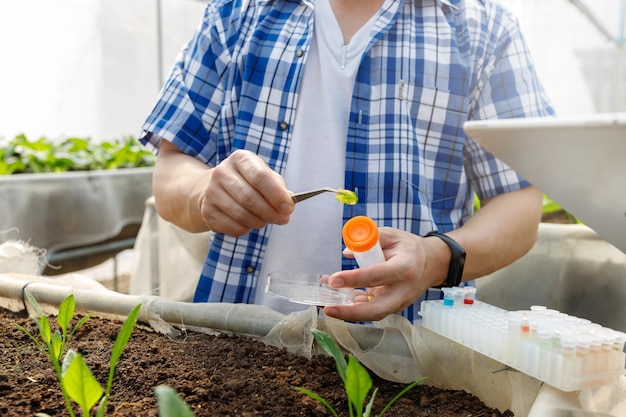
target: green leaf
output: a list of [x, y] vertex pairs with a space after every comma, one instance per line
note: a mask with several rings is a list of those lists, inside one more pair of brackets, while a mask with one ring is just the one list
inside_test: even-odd
[[59, 311], [57, 317], [57, 322], [62, 331], [63, 339], [65, 342], [67, 339], [67, 330], [70, 323], [74, 315], [75, 307], [74, 295], [71, 294], [63, 300], [59, 307]]
[[376, 388], [372, 394], [372, 395], [369, 401], [363, 414], [363, 417], [370, 417], [375, 399], [376, 396], [378, 391], [378, 388]]
[[26, 334], [37, 346], [43, 353], [46, 353], [46, 348], [29, 332], [23, 327], [20, 325], [14, 322], [14, 326]]
[[404, 395], [410, 390], [414, 388], [416, 386], [423, 382], [427, 379], [427, 377], [423, 377], [423, 378], [417, 380], [413, 382], [413, 383], [406, 387], [399, 393], [390, 401], [389, 402], [381, 412], [378, 417], [382, 417], [387, 410], [399, 399]]
[[58, 172], [84, 170], [107, 169], [154, 166], [156, 159], [154, 154], [142, 146], [136, 138], [130, 137], [119, 141], [105, 142], [94, 142], [87, 138], [68, 138], [62, 141], [52, 141], [44, 137], [31, 141], [24, 135], [16, 135], [8, 144], [0, 146], [0, 174], [51, 172]]
[[62, 337], [61, 333], [57, 329], [53, 335], [50, 346], [50, 352], [59, 362], [65, 348], [65, 344]]
[[123, 325], [121, 330], [116, 339], [115, 345], [114, 345], [110, 361], [111, 367], [114, 367], [117, 362], [121, 356], [123, 352], [125, 346], [129, 340], [132, 334], [141, 306], [141, 304], [139, 304], [133, 308], [133, 309], [126, 319]]
[[40, 336], [46, 345], [49, 346], [51, 342], [52, 338], [52, 336], [50, 324], [48, 318], [45, 316], [40, 316], [39, 319], [38, 324]]
[[331, 405], [324, 399], [317, 394], [304, 388], [298, 387], [294, 388], [300, 392], [307, 395], [317, 401], [324, 405], [335, 417], [339, 417], [337, 413]]
[[113, 378], [117, 362], [123, 353], [124, 348], [131, 336], [142, 304], [137, 304], [127, 317], [117, 338], [113, 348], [110, 360], [110, 364], [107, 383], [105, 391], [105, 395], [98, 411], [97, 416], [103, 415], [113, 382]]
[[32, 293], [26, 288], [24, 288], [24, 293], [29, 302], [33, 308], [37, 316], [37, 317], [41, 317], [46, 316], [41, 309], [39, 304]]
[[178, 395], [174, 389], [166, 385], [160, 385], [155, 388], [155, 395], [157, 398], [157, 403], [160, 417], [195, 417], [192, 411], [182, 398]]
[[76, 331], [90, 319], [92, 315], [93, 314], [89, 313], [80, 320], [74, 327], [68, 339], [68, 340], [71, 339]]
[[370, 376], [366, 369], [352, 356], [349, 356], [348, 361], [345, 387], [348, 400], [354, 407], [357, 413], [357, 416], [362, 416], [364, 403], [368, 394], [372, 387], [372, 381]]
[[337, 368], [338, 373], [345, 385], [346, 382], [346, 375], [347, 363], [344, 356], [343, 352], [342, 352], [334, 339], [323, 331], [316, 329], [311, 330], [318, 345], [323, 351], [334, 358]]
[[64, 367], [67, 369], [63, 375], [62, 383], [66, 391], [72, 400], [79, 404], [83, 411], [91, 409], [98, 401], [102, 396], [103, 392], [102, 388], [91, 372], [80, 354], [77, 354], [71, 358], [71, 363], [66, 366], [64, 360]]
[[65, 357], [64, 357], [61, 365], [62, 367], [62, 375], [64, 375], [67, 371], [67, 369], [72, 362], [78, 354], [76, 351], [70, 349], [67, 353]]

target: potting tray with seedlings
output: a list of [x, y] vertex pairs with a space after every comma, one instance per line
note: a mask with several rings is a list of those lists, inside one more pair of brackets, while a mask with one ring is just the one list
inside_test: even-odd
[[533, 306], [528, 310], [508, 311], [473, 299], [474, 288], [468, 287], [444, 288], [444, 300], [423, 301], [420, 313], [423, 319], [423, 327], [455, 341], [563, 391], [571, 391], [616, 383], [621, 375], [626, 374], [624, 346], [626, 341], [626, 334], [604, 327], [596, 323], [541, 306]]

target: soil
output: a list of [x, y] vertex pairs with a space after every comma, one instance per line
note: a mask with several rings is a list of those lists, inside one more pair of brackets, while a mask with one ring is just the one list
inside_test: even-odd
[[[342, 417], [348, 416], [345, 393], [332, 358], [320, 355], [307, 359], [264, 344], [250, 337], [222, 334], [218, 336], [189, 332], [179, 339], [174, 339], [137, 326], [117, 366], [106, 415], [119, 417], [159, 416], [154, 389], [160, 385], [172, 386], [191, 408], [196, 416], [311, 416], [315, 417], [330, 416], [330, 412], [318, 402], [296, 391], [294, 387], [303, 387], [318, 394], [332, 405]], [[54, 416], [68, 416], [53, 368], [45, 356], [27, 336], [12, 324], [18, 323], [37, 335], [35, 323], [24, 313], [14, 313], [0, 308], [0, 416], [27, 416], [42, 412]], [[385, 413], [386, 417], [408, 416], [469, 417], [512, 417], [514, 412], [489, 408], [478, 398], [464, 391], [447, 390], [428, 385], [427, 381], [408, 392]], [[69, 347], [81, 353], [96, 378], [102, 385], [106, 383], [110, 353], [122, 323], [93, 316], [74, 336]], [[372, 414], [377, 415], [390, 400], [406, 386], [381, 379], [371, 373], [374, 388], [378, 388]], [[542, 222], [571, 223], [573, 218], [564, 211], [544, 215]], [[121, 283], [115, 282], [118, 292], [124, 292], [128, 285], [122, 276]]]
[[[106, 416], [159, 416], [154, 391], [158, 385], [168, 385], [175, 389], [191, 408], [196, 416], [331, 416], [330, 412], [318, 402], [296, 391], [294, 387], [303, 387], [318, 394], [332, 405], [342, 417], [348, 416], [345, 394], [333, 360], [322, 354], [308, 359], [262, 343], [250, 337], [221, 334], [217, 336], [188, 332], [179, 339], [173, 339], [137, 326], [117, 366]], [[47, 358], [25, 334], [12, 324], [17, 323], [23, 326], [32, 334], [38, 334], [35, 324], [24, 312], [15, 313], [0, 308], [0, 416], [31, 416], [41, 412], [53, 416], [68, 416], [53, 368]], [[464, 391], [445, 390], [430, 386], [425, 382], [407, 393], [386, 412], [385, 416], [513, 417], [511, 410], [500, 411], [489, 408], [476, 397]], [[106, 384], [110, 353], [122, 323], [92, 316], [74, 335], [69, 347], [81, 353], [95, 377], [102, 385]], [[375, 416], [405, 385], [383, 380], [371, 373], [374, 388], [379, 388], [373, 408]]]

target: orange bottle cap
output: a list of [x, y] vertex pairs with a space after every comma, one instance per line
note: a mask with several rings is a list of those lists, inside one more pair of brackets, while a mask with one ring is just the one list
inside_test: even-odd
[[377, 226], [373, 220], [366, 216], [356, 216], [347, 221], [343, 227], [342, 232], [342, 237], [347, 248], [354, 252], [365, 252], [373, 248], [377, 243], [379, 239], [379, 232]]

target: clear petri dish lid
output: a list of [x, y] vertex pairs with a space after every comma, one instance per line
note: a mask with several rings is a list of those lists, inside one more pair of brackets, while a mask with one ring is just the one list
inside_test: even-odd
[[329, 287], [325, 280], [328, 275], [286, 271], [275, 271], [269, 273], [267, 277], [265, 288], [266, 293], [276, 297], [288, 300], [295, 303], [320, 306], [343, 305], [354, 304], [354, 290], [351, 288], [344, 288], [336, 289]]

